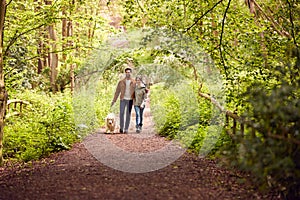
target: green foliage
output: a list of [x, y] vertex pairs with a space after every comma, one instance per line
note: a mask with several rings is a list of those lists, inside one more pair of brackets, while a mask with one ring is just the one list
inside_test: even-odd
[[[5, 156], [29, 160], [54, 151], [67, 148], [77, 136], [73, 133], [75, 129], [83, 136], [101, 124], [106, 113], [111, 111], [109, 107], [114, 88], [113, 83], [118, 83], [116, 73], [122, 72], [122, 64], [131, 58], [140, 73], [151, 74], [149, 66], [158, 72], [153, 78], [154, 83], [165, 81], [164, 85], [156, 85], [151, 93], [153, 113], [159, 133], [171, 138], [178, 138], [187, 146], [205, 154], [210, 148], [212, 153], [224, 144], [234, 150], [224, 149], [231, 157], [230, 163], [256, 175], [258, 184], [277, 188], [284, 193], [286, 197], [291, 199], [299, 197], [299, 147], [288, 139], [299, 139], [299, 74], [300, 62], [299, 47], [300, 7], [298, 1], [256, 1], [262, 10], [256, 8], [256, 16], [249, 12], [249, 7], [242, 1], [238, 1], [226, 10], [229, 2], [203, 1], [189, 1], [183, 0], [171, 1], [151, 0], [137, 1], [131, 0], [121, 1], [109, 1], [108, 6], [95, 1], [77, 1], [73, 4], [67, 1], [57, 1], [50, 6], [38, 1], [15, 1], [8, 3], [4, 34], [4, 43], [5, 79], [10, 98], [19, 98], [33, 102], [28, 111], [23, 116], [8, 118], [5, 130]], [[205, 70], [194, 73], [191, 67], [195, 66], [195, 60], [189, 61], [184, 58], [191, 58], [201, 48], [214, 60], [201, 63], [206, 67], [213, 62], [226, 82], [226, 109], [233, 110], [251, 120], [257, 125], [258, 136], [255, 140], [249, 136], [251, 131], [245, 130], [246, 137], [232, 141], [225, 132], [219, 130], [220, 116], [208, 102], [202, 99], [193, 99], [181, 98], [180, 93], [190, 91], [180, 85], [176, 85], [183, 77], [195, 80], [197, 74], [199, 78]], [[45, 56], [36, 54], [41, 41], [48, 46], [49, 42], [44, 36], [46, 27], [52, 23], [56, 28], [58, 40], [56, 45], [61, 46], [72, 41], [75, 49], [61, 50], [67, 55], [67, 60], [59, 66], [57, 83], [63, 90], [67, 88], [69, 81], [68, 64], [77, 64], [76, 75], [78, 87], [73, 97], [51, 95], [23, 92], [27, 88], [38, 88], [46, 91], [49, 84], [49, 69], [45, 68], [41, 75], [36, 75], [37, 62], [35, 58]], [[151, 49], [140, 49], [126, 52], [122, 49], [104, 49], [86, 65], [82, 65], [83, 61], [94, 47], [98, 47], [101, 42], [105, 40], [108, 32], [118, 33], [107, 22], [111, 19], [104, 19], [101, 10], [103, 5], [117, 12], [121, 10], [118, 4], [112, 6], [113, 2], [122, 4], [122, 24], [128, 28], [161, 28], [165, 31], [151, 32], [150, 37]], [[60, 25], [62, 17], [72, 21], [74, 26], [74, 35], [67, 40], [62, 40]], [[141, 32], [135, 32], [127, 35], [131, 45], [139, 46]], [[272, 140], [268, 134], [285, 138], [284, 140]], [[186, 36], [195, 42], [192, 49], [187, 40]], [[202, 77], [204, 84], [215, 85]], [[62, 8], [67, 11], [63, 15]]]
[[177, 98], [173, 95], [171, 93], [162, 105], [164, 108], [166, 112], [165, 113], [164, 120], [165, 122], [159, 131], [159, 134], [163, 136], [167, 136], [168, 138], [173, 139], [177, 134], [180, 128], [181, 117], [179, 109], [179, 102]]
[[66, 94], [67, 93], [53, 95], [49, 95], [27, 91], [26, 91], [14, 97], [29, 101], [30, 103], [23, 111], [21, 116], [11, 117], [6, 120], [4, 144], [4, 158], [15, 158], [19, 160], [28, 161], [46, 156], [53, 152], [69, 149], [73, 143], [79, 139], [75, 129], [71, 96]]
[[112, 108], [110, 107], [117, 84], [118, 80], [116, 80], [117, 76], [114, 77], [116, 78], [109, 80], [111, 81], [100, 79], [102, 80], [99, 80], [97, 85], [95, 99], [95, 110], [98, 122], [101, 126], [105, 126], [105, 119], [109, 112], [110, 113], [115, 113], [115, 114], [119, 113], [119, 102], [118, 100]]
[[31, 89], [35, 87], [41, 89], [43, 89], [45, 84], [41, 82], [41, 80], [40, 75], [38, 75], [32, 66], [32, 63], [26, 60], [28, 52], [28, 48], [23, 44], [27, 44], [28, 40], [27, 42], [25, 38], [21, 38], [19, 43], [17, 43], [12, 46], [11, 47], [7, 53], [6, 62], [5, 68], [4, 69], [5, 73], [4, 76], [7, 89], [9, 93], [26, 89]]
[[226, 148], [222, 147], [222, 158], [227, 158], [228, 164], [234, 167], [238, 167], [242, 170], [249, 172], [254, 175], [253, 180], [259, 187], [262, 191], [268, 188], [272, 188], [282, 193], [287, 199], [293, 199], [299, 195], [299, 180], [300, 176], [299, 169], [299, 149], [296, 147], [283, 141], [270, 138], [263, 139], [262, 141], [261, 138], [242, 140], [243, 142], [233, 144], [233, 143], [227, 144]]
[[226, 134], [222, 134], [222, 126], [219, 125], [218, 118], [222, 118], [223, 116], [214, 117], [212, 106], [209, 102], [203, 99], [198, 99], [193, 88], [193, 84], [189, 84], [188, 82], [183, 82], [171, 87], [167, 84], [162, 83], [151, 86], [151, 111], [154, 118], [155, 124], [159, 134], [168, 138], [178, 140], [182, 143], [183, 146], [193, 151], [202, 155], [206, 155], [208, 154], [212, 155], [226, 142], [230, 141]]
[[[90, 55], [91, 49], [95, 49], [102, 41], [106, 39], [107, 34], [116, 31], [109, 25], [107, 17], [103, 16], [101, 11], [105, 5], [99, 5], [99, 2], [91, 1], [69, 2], [71, 1], [59, 1], [51, 2], [51, 5], [46, 5], [45, 1], [23, 1], [17, 0], [11, 2], [7, 5], [5, 23], [3, 49], [4, 70], [6, 83], [9, 92], [21, 89], [31, 89], [47, 91], [51, 91], [49, 74], [50, 76], [49, 61], [47, 57], [49, 52], [58, 54], [57, 78], [55, 83], [59, 91], [63, 91], [70, 86], [70, 65], [76, 66], [75, 72], [80, 69], [85, 59]], [[73, 32], [67, 39], [63, 37], [61, 30], [62, 19], [66, 19], [70, 25], [73, 23], [77, 25], [68, 28], [69, 33]], [[50, 25], [54, 27], [56, 41], [50, 41], [48, 35], [49, 35], [48, 28]], [[57, 49], [50, 48], [53, 43]], [[62, 55], [67, 56], [64, 59]]]
[[[279, 191], [288, 199], [298, 198], [300, 195], [299, 191], [300, 187], [300, 164], [299, 160], [300, 150], [299, 144], [292, 141], [295, 140], [300, 141], [299, 129], [300, 111], [299, 90], [300, 82], [299, 76], [294, 76], [295, 71], [295, 67], [277, 67], [278, 71], [273, 74], [282, 74], [273, 87], [267, 86], [263, 83], [257, 83], [249, 86], [243, 96], [248, 104], [249, 111], [243, 114], [254, 122], [257, 133], [257, 137], [253, 138], [250, 132], [245, 131], [246, 137], [238, 138], [236, 145], [226, 146], [228, 147], [226, 155], [231, 159], [230, 164], [234, 166], [238, 166], [242, 169], [250, 172], [255, 175], [254, 181], [263, 189], [270, 187], [274, 188]], [[293, 65], [297, 66], [297, 61], [292, 64]]]
[[[249, 101], [253, 107], [251, 115], [260, 126], [258, 128], [261, 135], [261, 139], [252, 141], [247, 141], [249, 144], [246, 148], [249, 156], [244, 158], [243, 162], [249, 162], [258, 164], [254, 167], [250, 168], [259, 175], [259, 181], [261, 182], [266, 181], [274, 187], [284, 192], [287, 196], [292, 195], [300, 196], [296, 191], [299, 191], [300, 186], [299, 179], [300, 181], [299, 145], [292, 142], [278, 141], [268, 137], [270, 135], [279, 136], [285, 138], [292, 138], [300, 141], [300, 137], [299, 132], [300, 128], [299, 123], [300, 117], [299, 84], [300, 82], [295, 82], [292, 84], [282, 83], [279, 87], [275, 87], [270, 91], [266, 90], [261, 86], [255, 87], [255, 89], [250, 90], [250, 96], [258, 96], [257, 101], [253, 101], [253, 99], [249, 97]], [[250, 147], [251, 144], [251, 151], [248, 150]], [[249, 168], [251, 166], [245, 165]]]
[[[132, 11], [125, 14], [125, 23], [129, 25], [141, 25], [137, 22], [145, 21], [145, 26], [156, 27], [164, 27], [171, 30], [188, 34], [192, 38], [210, 55], [226, 81], [226, 93], [227, 109], [234, 111], [254, 122], [258, 132], [256, 140], [249, 139], [250, 130], [245, 130], [246, 137], [233, 142], [223, 131], [218, 140], [234, 149], [231, 153], [233, 155], [238, 152], [239, 156], [233, 156], [230, 163], [252, 172], [257, 178], [258, 185], [274, 187], [283, 192], [287, 199], [297, 199], [300, 195], [295, 191], [299, 191], [299, 145], [294, 144], [288, 139], [299, 139], [299, 70], [300, 64], [299, 47], [300, 40], [299, 1], [280, 1], [280, 7], [277, 1], [256, 1], [262, 10], [258, 10], [255, 6], [256, 15], [250, 13], [249, 7], [242, 1], [230, 5], [228, 11], [226, 8], [228, 4], [224, 2], [218, 4], [214, 1], [190, 1], [187, 5], [185, 1], [169, 1], [147, 0], [139, 4], [134, 1], [126, 1], [125, 8]], [[199, 127], [199, 136], [195, 137], [197, 142], [191, 144], [199, 149], [203, 142], [202, 138], [208, 133], [209, 126]], [[268, 134], [287, 139], [275, 140], [269, 137]], [[223, 18], [226, 10], [226, 19]]]
[[76, 90], [76, 91], [73, 96], [74, 121], [77, 129], [80, 133], [79, 134], [83, 136], [84, 136], [99, 126], [99, 123], [96, 117], [95, 108], [95, 93], [94, 89], [89, 88], [85, 87], [81, 87], [80, 90]]

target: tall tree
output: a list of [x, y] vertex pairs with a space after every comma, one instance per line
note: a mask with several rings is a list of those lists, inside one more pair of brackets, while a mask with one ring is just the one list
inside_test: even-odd
[[[43, 30], [38, 30], [37, 33], [37, 38], [38, 48], [37, 46], [38, 62], [37, 73], [40, 74], [42, 73], [42, 71], [45, 67], [47, 63], [46, 64], [47, 58], [45, 52], [46, 47], [45, 46], [45, 32], [44, 28], [40, 28]], [[40, 12], [42, 3], [37, 0], [35, 0], [38, 6], [36, 6], [35, 11], [36, 13]]]
[[7, 92], [5, 88], [4, 78], [3, 65], [4, 67], [3, 58], [3, 42], [4, 30], [4, 26], [6, 11], [6, 0], [1, 0], [0, 3], [1, 3], [0, 6], [0, 165], [4, 164], [3, 163], [3, 157], [2, 153], [3, 147], [4, 125], [5, 112], [7, 101]]
[[[53, 23], [48, 26], [49, 38], [49, 45], [51, 46], [51, 50], [50, 51], [48, 54], [48, 62], [50, 69], [50, 82], [52, 91], [55, 92], [57, 91], [56, 79], [57, 79], [58, 58], [57, 47], [57, 37], [56, 33], [55, 24]], [[52, 5], [52, 0], [47, 0], [45, 1], [46, 5]]]

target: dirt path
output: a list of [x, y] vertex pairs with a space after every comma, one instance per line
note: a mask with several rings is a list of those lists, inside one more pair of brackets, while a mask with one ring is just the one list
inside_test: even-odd
[[226, 199], [230, 200], [239, 199], [247, 200], [262, 199], [278, 199], [275, 195], [259, 193], [249, 182], [249, 177], [237, 172], [229, 171], [219, 166], [213, 161], [183, 152], [179, 146], [154, 134], [153, 126], [150, 115], [146, 113], [146, 122], [142, 134], [136, 134], [132, 128], [128, 134], [119, 134], [111, 135], [103, 134], [104, 129], [100, 129], [97, 133], [90, 135], [81, 143], [75, 144], [71, 150], [57, 153], [43, 160], [20, 167], [11, 167], [0, 168], [0, 200], [64, 200], [123, 199], [147, 199], [186, 199], [205, 200]]

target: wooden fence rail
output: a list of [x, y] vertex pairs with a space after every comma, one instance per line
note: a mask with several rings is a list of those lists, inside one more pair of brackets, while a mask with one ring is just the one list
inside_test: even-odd
[[[267, 132], [264, 130], [258, 125], [251, 121], [241, 120], [241, 118], [236, 118], [231, 115], [227, 115], [227, 112], [226, 115], [226, 124], [225, 128], [229, 128], [231, 130], [227, 130], [227, 132], [232, 138], [238, 132], [244, 138], [245, 128], [251, 130], [251, 137], [253, 138], [257, 137], [257, 133], [262, 133], [267, 137], [279, 140], [284, 140], [286, 141], [300, 146], [300, 140], [297, 139], [288, 134], [289, 135], [285, 135], [273, 134], [271, 132]], [[232, 125], [230, 128], [230, 121], [231, 121]], [[239, 124], [239, 128], [238, 130], [238, 126]]]
[[212, 102], [221, 112], [225, 113], [226, 119], [226, 123], [225, 128], [228, 128], [227, 133], [228, 134], [233, 138], [235, 137], [238, 132], [243, 138], [245, 134], [245, 130], [247, 129], [251, 131], [251, 137], [253, 138], [257, 137], [257, 133], [262, 133], [268, 137], [271, 138], [280, 140], [284, 140], [289, 142], [300, 146], [300, 140], [299, 140], [295, 138], [290, 135], [287, 136], [285, 135], [272, 134], [271, 132], [266, 132], [265, 134], [265, 130], [262, 129], [259, 124], [255, 123], [240, 116], [239, 116], [234, 112], [227, 110], [220, 105], [219, 102], [208, 94], [203, 93], [200, 91], [198, 91], [199, 96], [200, 96]]
[[16, 99], [11, 99], [13, 100], [8, 100], [7, 102], [6, 113], [5, 118], [7, 119], [12, 116], [21, 115], [23, 110], [25, 106], [29, 105], [30, 103], [27, 101]]

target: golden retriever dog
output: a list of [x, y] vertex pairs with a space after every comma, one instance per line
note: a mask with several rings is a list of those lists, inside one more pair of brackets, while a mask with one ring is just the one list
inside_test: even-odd
[[116, 125], [116, 119], [114, 114], [113, 113], [109, 113], [105, 119], [106, 129], [106, 133], [111, 133], [111, 134], [115, 133]]

